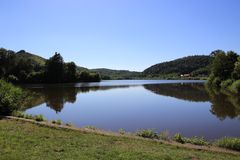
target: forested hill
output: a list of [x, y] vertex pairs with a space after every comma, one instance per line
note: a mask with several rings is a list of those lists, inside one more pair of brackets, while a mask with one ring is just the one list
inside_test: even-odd
[[101, 80], [101, 78], [99, 74], [82, 67], [77, 66], [74, 62], [64, 62], [63, 57], [59, 53], [55, 53], [53, 56], [48, 59], [43, 58], [39, 56], [32, 54], [23, 50], [16, 52], [2, 48], [0, 48], [0, 79], [4, 79], [7, 81], [14, 83], [61, 83], [84, 82], [93, 82], [91, 81], [97, 82]]
[[102, 79], [107, 79], [105, 80], [110, 79], [137, 79], [141, 78], [142, 74], [141, 72], [132, 71], [124, 70], [117, 70], [102, 68], [98, 68], [96, 69], [92, 69], [92, 71], [98, 72], [101, 76]]
[[210, 65], [213, 59], [211, 56], [201, 55], [196, 55], [194, 56], [190, 56], [177, 59], [172, 61], [156, 64], [144, 70], [144, 74], [147, 75], [155, 75], [174, 74], [184, 74], [203, 75], [208, 75]]
[[20, 50], [20, 51], [16, 53], [16, 58], [19, 59], [29, 59], [33, 61], [34, 61], [40, 65], [45, 65], [45, 64], [47, 60], [47, 59], [44, 58], [31, 53], [27, 52], [24, 50]]

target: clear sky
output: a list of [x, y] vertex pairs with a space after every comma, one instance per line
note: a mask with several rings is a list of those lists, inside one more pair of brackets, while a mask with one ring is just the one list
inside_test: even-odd
[[48, 58], [53, 55], [55, 51], [60, 52], [66, 61], [73, 61], [78, 65], [90, 68], [101, 68], [124, 69], [141, 71], [153, 64], [195, 54], [208, 54], [215, 49], [232, 50], [240, 53], [240, 0], [0, 0], [0, 47], [2, 47], [16, 51], [23, 49], [46, 58]]

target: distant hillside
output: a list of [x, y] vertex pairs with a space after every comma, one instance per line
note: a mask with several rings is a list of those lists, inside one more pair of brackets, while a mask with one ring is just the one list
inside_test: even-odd
[[[42, 66], [44, 66], [47, 60], [47, 59], [44, 58], [40, 56], [27, 52], [23, 50], [20, 51], [16, 53], [17, 58], [22, 59], [30, 59], [34, 61]], [[78, 72], [85, 71], [89, 71], [88, 69], [80, 66], [77, 66], [77, 70]]]
[[156, 64], [146, 69], [143, 73], [146, 75], [160, 75], [175, 74], [180, 75], [178, 74], [183, 74], [202, 75], [208, 75], [209, 69], [211, 63], [213, 58], [209, 56], [203, 55], [198, 55], [194, 56], [190, 56], [177, 59], [172, 61]]
[[16, 53], [16, 57], [19, 59], [26, 59], [24, 60], [29, 59], [30, 59], [41, 65], [45, 65], [46, 61], [46, 59], [42, 57], [32, 54], [23, 50], [20, 51]]
[[94, 69], [90, 70], [93, 71], [98, 72], [101, 76], [102, 79], [137, 79], [141, 78], [142, 74], [141, 72], [132, 71], [124, 70], [115, 70], [103, 68], [96, 68], [98, 69]]

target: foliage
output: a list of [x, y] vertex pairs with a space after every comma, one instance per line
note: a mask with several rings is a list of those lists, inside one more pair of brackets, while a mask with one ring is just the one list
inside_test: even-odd
[[208, 143], [203, 137], [199, 137], [196, 136], [189, 138], [184, 138], [184, 142], [187, 143], [193, 144], [196, 145], [209, 145], [209, 141]]
[[235, 150], [236, 150], [240, 151], [240, 138], [233, 138], [229, 137], [226, 137], [222, 138], [218, 140], [215, 142], [217, 146], [230, 149]]
[[63, 82], [64, 66], [64, 62], [62, 57], [59, 53], [55, 53], [54, 57], [53, 55], [48, 61], [47, 59], [46, 66], [46, 78], [47, 82], [54, 83], [58, 83]]
[[90, 130], [95, 130], [98, 129], [94, 126], [92, 126], [88, 125], [90, 126], [86, 126], [83, 128], [92, 129]]
[[230, 90], [231, 92], [238, 93], [240, 92], [240, 82], [238, 82], [238, 81], [240, 77], [240, 58], [238, 54], [232, 51], [228, 51], [226, 54], [224, 51], [218, 50], [212, 54], [214, 57], [213, 64], [212, 62], [211, 74], [209, 77], [207, 84], [211, 87], [220, 87], [224, 89]]
[[232, 74], [232, 77], [235, 79], [240, 79], [240, 57], [238, 57], [238, 61], [235, 63], [234, 70]]
[[158, 136], [156, 132], [154, 130], [150, 129], [142, 129], [138, 131], [137, 131], [136, 135], [141, 137], [153, 139], [156, 138], [158, 138]]
[[122, 135], [126, 133], [126, 131], [122, 128], [121, 128], [118, 130], [119, 134], [123, 134]]
[[218, 77], [222, 80], [227, 80], [225, 79], [231, 78], [231, 75], [234, 69], [234, 65], [237, 60], [238, 55], [235, 53], [231, 51], [230, 51], [226, 53], [223, 51], [220, 51], [216, 52], [212, 65], [212, 71], [211, 71], [214, 76], [214, 77]]
[[33, 118], [37, 121], [44, 121], [44, 119], [43, 115], [37, 115]]
[[179, 133], [177, 133], [173, 136], [173, 140], [177, 142], [182, 143], [182, 144], [185, 143], [183, 136]]
[[160, 63], [152, 66], [144, 70], [144, 74], [147, 75], [157, 75], [172, 74], [174, 73], [178, 75], [181, 74], [194, 74], [195, 76], [198, 75], [208, 75], [208, 69], [203, 69], [211, 64], [213, 58], [210, 56], [189, 56], [187, 57], [182, 58], [167, 62]]
[[59, 118], [56, 122], [56, 124], [61, 125], [62, 123], [62, 122]]
[[[81, 67], [77, 67], [74, 62], [65, 63], [61, 55], [58, 52], [47, 60], [43, 58], [36, 55], [31, 54], [23, 50], [15, 53], [14, 51], [8, 50], [1, 48], [0, 51], [0, 78], [4, 78], [6, 80], [13, 83], [65, 83], [74, 82], [89, 81], [87, 82], [95, 81], [99, 81], [102, 79], [98, 73], [90, 71], [86, 69]], [[81, 77], [80, 74], [84, 70], [86, 73], [87, 77]]]
[[112, 79], [116, 80], [125, 79], [139, 79], [143, 78], [143, 76], [141, 72], [130, 71], [126, 70], [116, 70], [101, 68], [97, 68], [99, 69], [92, 69], [92, 71], [97, 72], [101, 75], [101, 79], [107, 80]]
[[166, 130], [167, 131], [163, 131], [159, 133], [158, 138], [162, 140], [166, 140], [166, 141], [170, 140], [170, 135], [168, 131]]
[[229, 87], [233, 82], [233, 80], [232, 79], [228, 79], [223, 81], [222, 81], [220, 85], [222, 87], [220, 88], [225, 88], [225, 89]]
[[233, 82], [231, 86], [230, 87], [230, 91], [232, 91], [234, 93], [240, 93], [240, 80], [236, 80], [238, 81]]
[[85, 71], [83, 71], [78, 75], [77, 80], [80, 81], [85, 82], [89, 82], [93, 81], [98, 82], [101, 80], [100, 75], [97, 73], [92, 73]]
[[4, 81], [5, 80], [0, 80], [0, 115], [9, 115], [14, 111], [21, 108], [21, 107], [24, 103], [24, 101], [27, 96], [27, 94], [20, 88], [16, 87], [11, 84]]

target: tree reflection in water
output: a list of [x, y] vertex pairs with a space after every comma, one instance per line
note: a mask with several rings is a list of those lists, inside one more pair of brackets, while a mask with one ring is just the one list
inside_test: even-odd
[[[187, 101], [196, 102], [211, 102], [211, 107], [210, 112], [221, 120], [223, 120], [228, 117], [229, 118], [238, 118], [240, 115], [240, 97], [226, 92], [212, 89], [206, 87], [201, 83], [176, 83], [174, 84], [151, 84], [143, 85], [144, 88], [158, 95], [174, 97], [175, 98]], [[120, 88], [127, 88], [132, 86], [127, 85], [113, 86], [98, 86], [90, 87], [86, 86], [82, 87], [68, 86], [58, 86], [60, 85], [54, 86], [47, 86], [40, 88], [29, 88], [34, 94], [33, 98], [28, 104], [27, 108], [31, 108], [40, 104], [45, 103], [49, 107], [53, 109], [57, 112], [61, 112], [64, 107], [65, 103], [75, 103], [77, 94], [85, 93], [88, 92], [93, 91], [106, 90]]]

